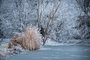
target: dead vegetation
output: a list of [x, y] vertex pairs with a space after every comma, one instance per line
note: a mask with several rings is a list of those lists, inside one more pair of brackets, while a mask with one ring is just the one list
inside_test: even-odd
[[10, 49], [17, 50], [16, 46], [17, 47], [18, 45], [22, 46], [20, 47], [27, 50], [36, 50], [40, 48], [41, 42], [40, 43], [41, 39], [41, 36], [37, 29], [34, 27], [30, 26], [28, 27], [27, 27], [24, 33], [20, 33], [15, 36], [14, 37], [10, 42], [8, 45], [9, 50]]
[[[56, 13], [60, 5], [60, 2], [59, 4], [55, 3], [52, 8], [52, 9], [48, 15], [48, 20], [45, 28], [43, 29], [43, 28], [40, 22], [42, 15], [43, 10], [44, 12], [44, 8], [40, 11], [40, 7], [42, 2], [44, 1], [42, 0], [38, 0], [38, 5], [37, 3], [38, 6], [37, 11], [37, 15], [38, 19], [37, 17], [39, 32], [42, 28], [43, 30], [43, 33], [42, 34], [44, 38], [43, 40], [43, 44], [44, 46], [47, 39], [46, 35], [47, 35], [49, 27], [51, 26], [52, 23], [53, 25], [53, 21]], [[46, 6], [45, 7], [47, 7], [47, 3]]]

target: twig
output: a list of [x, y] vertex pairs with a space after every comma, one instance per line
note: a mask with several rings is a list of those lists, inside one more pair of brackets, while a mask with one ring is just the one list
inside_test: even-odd
[[37, 13], [37, 17], [38, 25], [38, 29], [40, 29], [40, 22], [42, 14], [42, 10], [41, 13], [39, 9], [40, 7], [40, 6], [43, 1], [44, 0], [38, 0], [38, 4]]
[[[56, 7], [56, 10], [55, 7], [57, 5], [54, 5], [51, 12], [50, 13], [50, 18], [48, 22], [47, 23], [47, 24], [44, 35], [43, 46], [46, 42], [47, 38], [46, 37], [47, 32], [48, 34], [48, 29], [50, 25], [50, 23], [52, 23], [54, 17], [56, 12], [57, 12], [58, 9], [60, 4]], [[55, 10], [54, 11], [54, 9], [55, 9]], [[52, 13], [53, 13], [53, 14], [52, 15]]]

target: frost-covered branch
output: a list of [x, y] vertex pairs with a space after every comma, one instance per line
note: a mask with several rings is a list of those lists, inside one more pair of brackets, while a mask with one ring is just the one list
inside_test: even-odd
[[47, 27], [46, 25], [44, 36], [43, 45], [44, 45], [47, 39], [46, 36], [48, 32], [48, 30], [50, 26], [53, 21], [55, 14], [57, 11], [59, 7], [60, 3], [56, 6], [56, 3], [53, 7], [52, 10], [49, 15], [49, 21], [47, 23]]
[[40, 13], [40, 9], [39, 9], [42, 1], [43, 3], [43, 0], [42, 0], [38, 0], [37, 6], [38, 5], [37, 11], [37, 15], [38, 27], [40, 30], [40, 22], [42, 14], [42, 10]]

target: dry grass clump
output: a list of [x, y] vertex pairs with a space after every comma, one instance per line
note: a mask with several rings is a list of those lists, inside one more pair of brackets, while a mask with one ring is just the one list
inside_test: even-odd
[[28, 26], [25, 31], [24, 33], [19, 33], [15, 35], [17, 36], [14, 36], [14, 37], [10, 42], [8, 45], [8, 48], [13, 48], [15, 50], [17, 49], [15, 47], [19, 45], [24, 49], [29, 50], [36, 50], [40, 48], [41, 42], [40, 44], [41, 40], [41, 36], [37, 28], [32, 26]]

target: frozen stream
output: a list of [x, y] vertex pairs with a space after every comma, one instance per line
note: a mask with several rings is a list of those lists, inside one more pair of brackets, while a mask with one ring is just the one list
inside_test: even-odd
[[[24, 51], [19, 54], [17, 54], [10, 56], [5, 57], [2, 59], [0, 59], [1, 60], [90, 60], [90, 45], [76, 45], [62, 44], [48, 40], [46, 43], [46, 45], [41, 47], [39, 50], [33, 51]], [[11, 39], [7, 39], [7, 41], [9, 40]], [[0, 49], [4, 50], [1, 48], [0, 48]]]
[[90, 46], [83, 45], [79, 46], [81, 45], [73, 45], [71, 46], [67, 45], [69, 46], [64, 45], [61, 45], [57, 46], [45, 46], [43, 47], [39, 50], [35, 51], [31, 51], [18, 54], [11, 56], [6, 57], [5, 60], [90, 60]]

